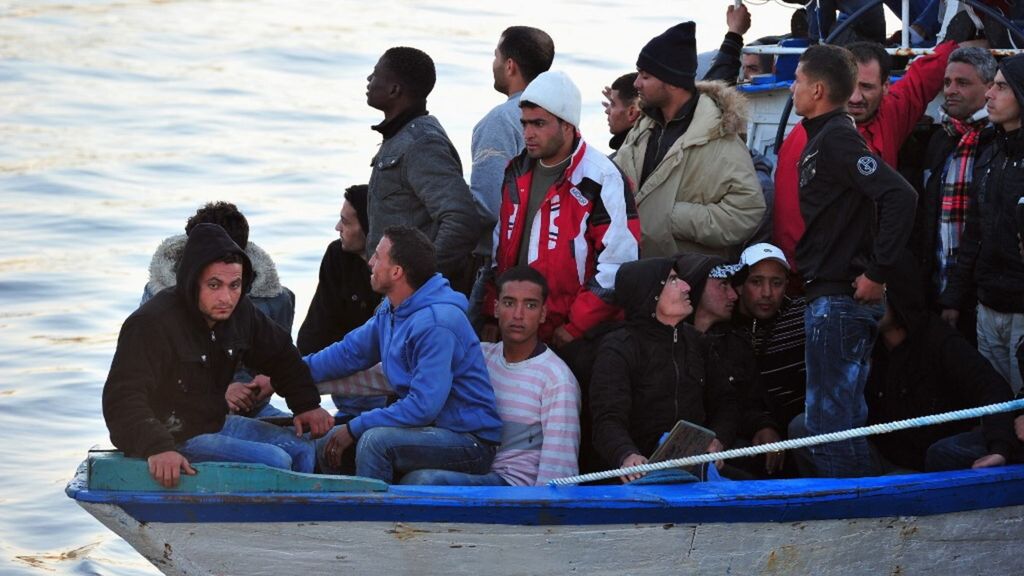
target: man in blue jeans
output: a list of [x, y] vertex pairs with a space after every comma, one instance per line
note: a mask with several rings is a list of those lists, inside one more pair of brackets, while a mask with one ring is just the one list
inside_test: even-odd
[[[812, 46], [801, 57], [792, 89], [794, 106], [809, 137], [798, 164], [800, 209], [807, 228], [797, 247], [797, 266], [803, 277], [808, 305], [805, 315], [807, 384], [805, 411], [805, 431], [813, 435], [863, 426], [867, 417], [864, 389], [878, 324], [884, 312], [884, 282], [908, 239], [913, 223], [917, 195], [911, 186], [868, 148], [845, 109], [857, 76], [857, 65], [849, 50], [829, 45]], [[809, 450], [818, 475], [832, 477], [859, 476], [873, 471], [872, 459], [864, 438], [815, 446]]]
[[448, 281], [438, 272], [434, 247], [425, 234], [405, 225], [386, 228], [370, 260], [372, 288], [385, 297], [372, 319], [330, 346], [305, 358], [316, 381], [342, 378], [382, 362], [383, 371], [399, 400], [387, 407], [370, 410], [333, 429], [324, 449], [325, 469], [339, 469], [343, 452], [355, 445], [356, 474], [393, 483], [412, 470], [430, 468], [478, 474], [487, 473], [501, 438], [502, 426], [479, 341], [466, 316], [467, 298], [450, 287]]
[[[175, 287], [161, 291], [141, 306], [124, 322], [103, 393], [103, 412], [112, 443], [130, 457], [147, 458], [152, 477], [166, 487], [176, 486], [182, 473], [195, 474], [190, 462], [213, 461], [251, 462], [311, 473], [315, 461], [312, 442], [301, 437], [307, 425], [315, 438], [324, 435], [334, 421], [320, 406], [320, 396], [288, 333], [256, 307], [247, 295], [254, 278], [253, 266], [246, 254], [218, 224], [202, 223], [190, 232], [178, 265]], [[283, 396], [294, 414], [295, 433], [254, 419], [228, 414], [228, 389], [236, 370], [241, 363], [271, 378], [274, 390]]]

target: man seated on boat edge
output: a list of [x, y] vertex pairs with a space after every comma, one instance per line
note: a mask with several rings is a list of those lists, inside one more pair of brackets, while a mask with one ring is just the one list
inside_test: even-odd
[[399, 400], [388, 406], [366, 412], [333, 429], [325, 449], [327, 467], [337, 469], [344, 451], [355, 446], [356, 474], [392, 483], [410, 471], [423, 468], [438, 468], [478, 474], [488, 473], [503, 427], [495, 406], [495, 398], [478, 339], [466, 315], [467, 297], [453, 290], [437, 269], [434, 247], [426, 235], [413, 227], [393, 226], [386, 229], [370, 260], [372, 288], [385, 296], [372, 318], [337, 343], [304, 358], [316, 381], [341, 378], [380, 363]]
[[[144, 304], [160, 291], [175, 287], [176, 273], [188, 235], [195, 226], [204, 223], [215, 224], [222, 227], [236, 244], [245, 252], [253, 266], [253, 284], [247, 296], [253, 304], [290, 334], [294, 317], [295, 294], [281, 283], [274, 261], [269, 254], [249, 239], [250, 230], [248, 220], [235, 204], [223, 201], [206, 203], [187, 219], [185, 233], [168, 237], [156, 248], [149, 266], [149, 279], [144, 289], [140, 305]], [[240, 365], [226, 393], [230, 409], [238, 415], [260, 418], [290, 416], [269, 403], [274, 390], [266, 375], [252, 374], [244, 365]]]
[[[616, 276], [616, 298], [626, 309], [626, 324], [603, 337], [597, 354], [590, 389], [594, 444], [607, 467], [616, 468], [644, 464], [656, 448], [660, 438], [681, 419], [710, 428], [719, 436], [709, 444], [708, 451], [719, 451], [734, 440], [738, 412], [736, 392], [728, 382], [712, 377], [708, 367], [705, 347], [700, 334], [687, 319], [693, 314], [690, 284], [680, 275], [680, 261], [692, 279], [707, 278], [713, 268], [725, 260], [696, 254], [686, 254], [678, 258], [655, 257], [624, 264]], [[641, 478], [641, 473], [621, 478], [626, 483]]]
[[503, 425], [501, 445], [487, 474], [471, 474], [442, 470], [423, 469], [411, 472], [402, 479], [401, 484], [449, 485], [542, 486], [552, 479], [577, 475], [580, 437], [580, 388], [570, 369], [550, 348], [540, 341], [538, 333], [546, 313], [547, 283], [539, 271], [527, 265], [518, 265], [504, 272], [496, 281], [498, 296], [496, 312], [502, 339], [499, 343], [481, 343]]
[[[151, 475], [166, 488], [177, 485], [181, 472], [195, 474], [189, 462], [212, 461], [251, 462], [312, 473], [315, 461], [312, 443], [301, 435], [306, 426], [315, 438], [327, 432], [334, 420], [320, 406], [320, 396], [288, 333], [254, 306], [246, 294], [253, 283], [253, 267], [248, 257], [220, 226], [204, 223], [195, 227], [189, 235], [179, 264], [175, 288], [162, 291], [130, 315], [123, 325], [103, 392], [103, 412], [112, 443], [130, 457], [147, 458]], [[275, 391], [283, 395], [294, 414], [295, 433], [254, 419], [229, 415], [225, 391], [241, 361], [271, 377]]]

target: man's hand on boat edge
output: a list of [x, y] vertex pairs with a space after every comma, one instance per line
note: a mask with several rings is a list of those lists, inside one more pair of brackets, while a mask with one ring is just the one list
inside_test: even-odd
[[172, 488], [177, 486], [182, 472], [188, 475], [195, 475], [197, 472], [193, 469], [188, 461], [183, 455], [176, 451], [167, 451], [149, 456], [147, 460], [149, 471], [154, 480], [166, 488]]

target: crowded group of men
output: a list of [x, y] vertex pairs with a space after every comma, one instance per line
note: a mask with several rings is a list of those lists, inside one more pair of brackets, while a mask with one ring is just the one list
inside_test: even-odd
[[[531, 486], [576, 473], [644, 464], [681, 419], [712, 431], [707, 453], [1010, 400], [1021, 389], [1024, 348], [1024, 142], [1020, 130], [1024, 85], [1024, 54], [995, 61], [974, 29], [914, 60], [898, 82], [889, 82], [893, 59], [878, 43], [815, 44], [801, 54], [792, 85], [793, 108], [802, 119], [781, 144], [776, 165], [746, 144], [746, 97], [733, 86], [745, 77], [771, 72], [774, 60], [740, 53], [751, 20], [744, 6], [727, 8], [729, 32], [709, 71], [699, 79], [695, 23], [681, 22], [645, 43], [631, 72], [604, 89], [613, 155], [592, 148], [580, 132], [583, 99], [574, 81], [556, 66], [554, 40], [541, 29], [512, 25], [498, 39], [492, 67], [495, 90], [507, 97], [473, 128], [469, 182], [456, 148], [426, 104], [437, 78], [432, 58], [414, 47], [392, 47], [381, 56], [367, 80], [367, 103], [385, 116], [373, 129], [383, 137], [367, 184], [345, 190], [334, 240], [323, 254], [316, 291], [293, 346], [294, 294], [281, 285], [271, 257], [248, 240], [248, 222], [232, 203], [207, 203], [156, 250], [141, 305], [124, 323], [104, 390], [103, 409], [112, 442], [129, 457], [147, 458], [153, 479], [169, 488], [205, 460], [250, 462], [302, 472], [351, 473], [392, 483]], [[716, 464], [723, 476], [737, 479], [797, 476], [848, 477], [907, 471], [996, 466], [1021, 460], [1024, 416], [1006, 415], [818, 445]], [[943, 110], [922, 159], [909, 168], [899, 153], [940, 90]], [[321, 389], [334, 393], [335, 416], [320, 407]], [[285, 399], [291, 415], [268, 403], [274, 392]]]

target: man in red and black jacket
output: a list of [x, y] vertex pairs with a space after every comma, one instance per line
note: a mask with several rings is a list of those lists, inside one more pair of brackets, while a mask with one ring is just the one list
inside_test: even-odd
[[490, 321], [484, 330], [484, 340], [496, 339], [494, 278], [515, 265], [528, 264], [542, 273], [549, 284], [547, 316], [539, 331], [542, 340], [559, 350], [602, 322], [621, 316], [621, 309], [611, 303], [615, 276], [620, 264], [638, 259], [640, 225], [630, 183], [610, 160], [598, 151], [589, 149], [578, 131], [581, 101], [578, 89], [565, 73], [549, 71], [538, 76], [524, 91], [520, 103], [526, 148], [506, 169], [500, 211], [495, 229], [493, 266], [482, 279], [486, 287], [482, 316]]
[[[846, 106], [870, 151], [882, 158], [889, 166], [896, 168], [899, 150], [925, 111], [929, 103], [941, 90], [948, 57], [959, 45], [951, 39], [937, 46], [932, 54], [916, 59], [900, 81], [890, 86], [889, 80], [891, 61], [889, 54], [878, 44], [863, 42], [851, 44], [848, 48], [856, 57], [858, 72], [854, 92]], [[781, 248], [790, 262], [796, 262], [796, 247], [806, 228], [800, 209], [798, 189], [799, 178], [798, 161], [807, 141], [807, 134], [802, 124], [797, 124], [784, 141], [778, 153], [778, 161], [775, 176], [775, 202], [773, 214], [773, 244]]]

